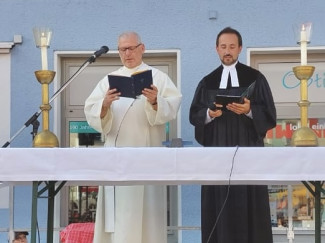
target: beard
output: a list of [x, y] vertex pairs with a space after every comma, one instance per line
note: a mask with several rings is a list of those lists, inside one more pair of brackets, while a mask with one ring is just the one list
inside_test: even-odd
[[233, 64], [238, 60], [232, 57], [234, 56], [230, 55], [225, 55], [221, 60], [221, 61], [224, 65], [229, 66]]

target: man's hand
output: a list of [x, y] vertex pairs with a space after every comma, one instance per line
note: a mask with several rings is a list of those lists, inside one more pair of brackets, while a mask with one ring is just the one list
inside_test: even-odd
[[244, 102], [243, 104], [237, 103], [232, 103], [227, 105], [226, 108], [231, 111], [239, 115], [242, 114], [248, 114], [250, 111], [250, 100], [246, 98], [244, 98]]
[[222, 115], [222, 111], [221, 109], [223, 106], [219, 104], [216, 104], [214, 103], [215, 108], [214, 109], [210, 109], [210, 107], [208, 112], [210, 117], [213, 118], [220, 117]]
[[157, 97], [158, 91], [157, 87], [152, 84], [151, 87], [153, 89], [144, 88], [146, 89], [142, 90], [142, 94], [147, 98], [148, 102], [152, 105], [156, 105], [157, 103]]
[[109, 89], [106, 93], [103, 101], [102, 106], [100, 117], [100, 118], [104, 118], [106, 116], [107, 112], [111, 105], [113, 101], [118, 100], [121, 93], [116, 91], [118, 90], [116, 89]]
[[118, 100], [120, 95], [122, 94], [119, 92], [117, 92], [117, 89], [110, 89], [106, 92], [102, 105], [103, 107], [110, 108], [111, 105], [113, 101]]

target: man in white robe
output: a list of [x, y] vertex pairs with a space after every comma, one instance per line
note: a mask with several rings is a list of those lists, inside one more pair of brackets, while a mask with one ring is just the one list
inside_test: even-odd
[[[110, 74], [117, 75], [130, 76], [137, 71], [152, 70], [153, 82], [152, 89], [144, 89], [141, 95], [135, 99], [122, 97], [115, 89], [110, 90], [107, 76], [100, 81], [86, 101], [84, 110], [88, 123], [95, 129], [105, 135], [105, 146], [112, 147], [140, 147], [161, 146], [165, 138], [165, 124], [176, 118], [181, 102], [181, 94], [167, 75], [155, 68], [149, 66], [142, 61], [142, 56], [146, 48], [136, 32], [126, 32], [119, 36], [118, 43], [119, 55], [124, 66]], [[146, 186], [132, 186], [100, 187], [97, 204], [94, 243], [167, 243], [166, 186], [160, 186], [144, 185]], [[154, 163], [154, 157], [151, 162]]]

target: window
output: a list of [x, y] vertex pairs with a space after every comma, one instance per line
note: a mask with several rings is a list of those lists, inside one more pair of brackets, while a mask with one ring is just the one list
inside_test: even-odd
[[[275, 185], [269, 186], [269, 193], [271, 214], [272, 226], [275, 227], [289, 227], [288, 222], [290, 217], [292, 220], [292, 227], [303, 229], [314, 229], [315, 223], [314, 213], [315, 209], [314, 207], [315, 203], [314, 198], [310, 191], [302, 184], [289, 186], [285, 185]], [[269, 131], [265, 139], [265, 145], [278, 147], [291, 146], [291, 137], [295, 130], [299, 127], [300, 121], [299, 119], [279, 119], [275, 128]], [[309, 119], [309, 125], [313, 130], [317, 136], [319, 144], [319, 146], [325, 146], [325, 119]], [[325, 214], [321, 216], [322, 226], [325, 227]], [[325, 205], [325, 200], [322, 200], [320, 204]]]
[[[300, 65], [300, 48], [286, 48], [248, 48], [248, 64], [262, 72], [266, 77], [270, 85], [274, 98], [277, 111], [277, 123], [276, 127], [268, 132], [265, 141], [265, 146], [291, 146], [291, 142], [292, 134], [301, 126], [300, 115], [300, 108], [297, 104], [300, 99], [300, 81], [294, 76], [293, 67]], [[293, 230], [300, 230], [298, 238], [305, 239], [302, 241], [311, 242], [313, 238], [310, 235], [310, 231], [313, 231], [315, 226], [315, 200], [308, 189], [302, 184], [297, 185], [275, 185], [269, 186], [269, 192], [272, 223], [274, 230], [273, 241], [287, 240], [287, 232]], [[324, 69], [325, 47], [308, 47], [308, 65], [314, 66], [315, 70], [312, 76], [308, 81], [308, 100], [312, 103], [308, 108], [308, 125], [315, 133], [318, 139], [319, 146], [325, 146], [325, 115], [323, 112], [325, 107], [324, 86]], [[325, 216], [322, 209], [321, 219], [321, 223], [324, 228]], [[325, 201], [321, 199], [321, 208], [324, 205]]]
[[10, 138], [10, 112], [11, 106], [10, 108], [11, 100], [10, 102], [11, 88], [11, 60], [11, 49], [15, 43], [8, 43], [0, 42], [0, 72], [1, 74], [0, 79], [1, 87], [0, 96], [0, 100], [1, 104], [7, 104], [0, 107], [0, 114], [1, 112], [0, 121], [1, 126], [0, 129], [0, 142], [3, 146]]
[[[1, 85], [0, 96], [0, 103], [5, 105], [0, 106], [0, 114], [1, 112], [0, 121], [0, 142], [3, 147], [10, 139], [10, 121], [11, 115], [10, 110], [11, 98], [11, 49], [17, 44], [22, 43], [21, 36], [14, 36], [14, 42], [0, 42], [0, 81]], [[14, 201], [13, 192], [14, 190], [12, 185], [8, 185], [4, 183], [0, 183], [0, 242], [6, 242], [8, 239], [8, 229], [13, 231], [14, 223]]]

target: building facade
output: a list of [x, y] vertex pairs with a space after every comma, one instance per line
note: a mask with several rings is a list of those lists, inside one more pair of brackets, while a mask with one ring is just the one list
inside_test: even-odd
[[[292, 133], [299, 125], [299, 111], [297, 104], [300, 89], [295, 86], [290, 67], [300, 65], [299, 54], [299, 47], [294, 35], [293, 26], [298, 23], [313, 22], [311, 41], [308, 46], [308, 61], [317, 68], [309, 86], [311, 106], [310, 111], [311, 121], [323, 147], [324, 103], [324, 75], [325, 71], [324, 58], [325, 33], [323, 29], [325, 22], [323, 15], [325, 4], [323, 0], [306, 1], [252, 0], [244, 3], [233, 0], [189, 0], [172, 1], [142, 0], [138, 1], [126, 0], [61, 0], [57, 1], [45, 0], [1, 0], [0, 5], [1, 13], [0, 50], [0, 102], [0, 144], [4, 144], [12, 138], [32, 115], [38, 110], [41, 103], [41, 87], [35, 77], [34, 72], [41, 69], [41, 50], [35, 46], [32, 32], [34, 27], [43, 26], [50, 27], [54, 31], [48, 51], [48, 69], [56, 72], [56, 77], [50, 87], [50, 96], [73, 75], [88, 56], [105, 44], [111, 50], [83, 71], [53, 103], [50, 115], [50, 129], [55, 132], [62, 147], [73, 147], [92, 146], [86, 143], [85, 134], [91, 134], [90, 130], [82, 133], [78, 130], [84, 121], [82, 106], [85, 96], [90, 93], [94, 84], [111, 69], [120, 65], [117, 53], [117, 38], [120, 33], [127, 30], [137, 31], [142, 37], [147, 49], [145, 61], [169, 73], [183, 95], [182, 105], [176, 122], [170, 125], [170, 139], [179, 137], [193, 146], [198, 146], [194, 138], [194, 130], [188, 120], [188, 112], [195, 89], [201, 78], [217, 67], [220, 62], [215, 50], [215, 42], [218, 32], [225, 27], [230, 26], [240, 31], [243, 38], [243, 50], [238, 60], [261, 70], [268, 78], [275, 99], [278, 115], [278, 127], [268, 133], [265, 143], [269, 146], [289, 146]], [[312, 199], [304, 187], [294, 186], [270, 186], [270, 202], [273, 215], [272, 222], [275, 242], [291, 242], [287, 237], [288, 223], [288, 197], [293, 198], [292, 205], [297, 214], [289, 216], [294, 219], [293, 230], [295, 234], [295, 242], [312, 242], [313, 236]], [[200, 185], [170, 187], [171, 203], [170, 213], [169, 242], [200, 243]], [[31, 205], [31, 185], [9, 186], [3, 183], [0, 188], [0, 242], [6, 242], [9, 232], [19, 229], [30, 231]], [[56, 200], [56, 205], [60, 205], [63, 214], [55, 213], [55, 238], [58, 243], [58, 231], [69, 223], [69, 199], [68, 192], [75, 189], [66, 188]], [[32, 148], [32, 125], [25, 129], [11, 142], [10, 147]], [[40, 200], [39, 205], [38, 223], [41, 235], [41, 242], [46, 242], [47, 200]], [[86, 192], [92, 195], [96, 190], [82, 189], [77, 197], [82, 196]], [[298, 211], [305, 204], [304, 214], [298, 216]], [[101, 141], [98, 137], [94, 141]]]

